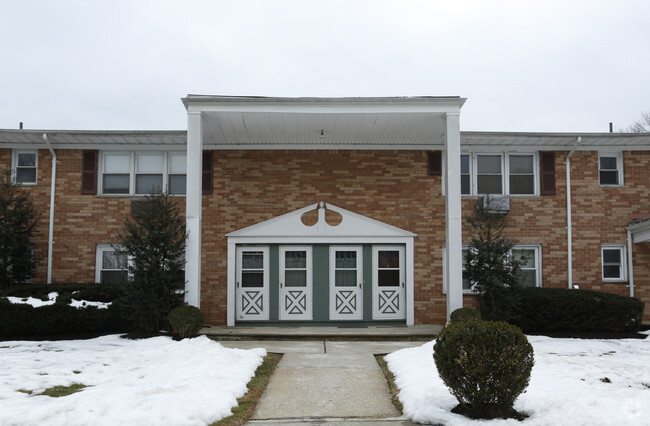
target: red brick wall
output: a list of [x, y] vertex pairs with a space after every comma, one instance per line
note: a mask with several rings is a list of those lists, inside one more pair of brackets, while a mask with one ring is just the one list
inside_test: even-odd
[[[442, 250], [445, 239], [444, 206], [441, 177], [428, 176], [426, 154], [421, 151], [215, 151], [214, 194], [203, 196], [202, 277], [201, 305], [210, 324], [226, 324], [226, 239], [225, 234], [320, 201], [324, 201], [415, 233], [415, 317], [417, 323], [444, 323], [446, 298], [442, 291]], [[577, 151], [572, 159], [573, 228], [574, 255], [573, 282], [582, 287], [628, 295], [629, 290], [625, 283], [602, 284], [600, 251], [602, 243], [626, 243], [626, 227], [632, 214], [650, 214], [650, 182], [646, 176], [650, 166], [650, 152], [626, 152], [624, 156], [625, 186], [618, 188], [601, 188], [598, 184], [598, 153]], [[58, 160], [53, 282], [94, 281], [96, 244], [114, 243], [125, 219], [130, 216], [131, 200], [127, 198], [81, 195], [81, 150], [57, 150]], [[519, 242], [541, 244], [544, 287], [567, 287], [566, 185], [564, 159], [568, 152], [557, 152], [556, 157], [557, 194], [543, 197], [512, 197], [508, 234]], [[38, 211], [39, 223], [35, 238], [37, 246], [35, 253], [39, 260], [35, 282], [46, 282], [51, 157], [47, 150], [39, 150], [38, 186], [23, 188], [32, 194]], [[636, 296], [650, 303], [650, 243], [634, 244]], [[470, 215], [477, 201], [473, 198], [465, 198], [462, 203], [464, 216]], [[10, 167], [11, 150], [1, 149], [0, 166]], [[183, 213], [185, 199], [180, 197], [177, 202]], [[646, 309], [645, 321], [650, 321], [650, 305]], [[469, 241], [469, 230], [464, 228], [464, 241]], [[465, 296], [465, 303], [474, 303], [472, 296]]]

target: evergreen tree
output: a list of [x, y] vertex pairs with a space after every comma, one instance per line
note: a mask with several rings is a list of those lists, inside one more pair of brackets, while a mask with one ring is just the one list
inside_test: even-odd
[[37, 222], [35, 218], [33, 203], [30, 196], [13, 182], [11, 171], [7, 169], [0, 169], [0, 289], [13, 284], [22, 283], [32, 278], [35, 270], [35, 261], [33, 255], [32, 237]]
[[126, 286], [126, 295], [122, 302], [126, 317], [130, 319], [134, 328], [139, 331], [156, 332], [167, 324], [167, 316], [171, 310], [183, 303], [184, 275], [184, 257], [186, 238], [185, 223], [172, 198], [165, 194], [158, 193], [147, 196], [145, 200], [137, 202], [133, 219], [125, 220], [124, 231], [117, 236], [120, 246], [115, 248], [119, 253], [127, 255], [129, 260], [128, 268], [130, 277]]
[[496, 312], [498, 303], [517, 304], [517, 293], [509, 290], [521, 287], [521, 268], [526, 262], [525, 258], [518, 256], [513, 256], [512, 250], [517, 242], [505, 236], [505, 231], [508, 225], [506, 214], [490, 212], [489, 206], [484, 206], [480, 201], [473, 216], [469, 217], [467, 221], [473, 232], [469, 246], [465, 256], [465, 267], [464, 278], [468, 280], [480, 297], [488, 312], [482, 312], [489, 319], [497, 319], [507, 320], [507, 318], [499, 317], [500, 313]]

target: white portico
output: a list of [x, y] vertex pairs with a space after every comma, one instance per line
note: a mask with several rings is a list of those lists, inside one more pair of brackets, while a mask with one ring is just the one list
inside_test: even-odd
[[[447, 314], [462, 306], [462, 268], [460, 170], [460, 141], [459, 114], [465, 99], [457, 97], [353, 98], [274, 98], [189, 95], [183, 99], [188, 114], [187, 167], [187, 188], [186, 209], [188, 237], [186, 255], [186, 302], [200, 308], [201, 288], [201, 219], [202, 215], [201, 166], [203, 150], [253, 150], [285, 149], [317, 150], [328, 149], [347, 150], [444, 150], [445, 194], [446, 246], [449, 254], [446, 258], [448, 275]], [[232, 325], [229, 311], [228, 324]], [[406, 321], [413, 324], [412, 317]]]

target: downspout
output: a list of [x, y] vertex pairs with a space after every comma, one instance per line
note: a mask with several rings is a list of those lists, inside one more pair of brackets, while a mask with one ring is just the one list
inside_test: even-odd
[[572, 259], [572, 214], [571, 191], [571, 159], [581, 141], [581, 137], [578, 137], [575, 144], [569, 153], [565, 160], [566, 178], [567, 209], [567, 246], [568, 280], [568, 288], [573, 288]]
[[634, 298], [634, 280], [632, 250], [632, 243], [633, 245], [632, 234], [628, 228], [627, 233], [627, 250], [629, 282], [629, 296]]
[[56, 170], [57, 156], [49, 141], [46, 133], [43, 133], [42, 137], [48, 148], [52, 156], [52, 169], [51, 182], [50, 205], [49, 220], [48, 243], [47, 279], [47, 284], [51, 284], [52, 280], [52, 266], [53, 248], [54, 240], [53, 242], [54, 224], [55, 198], [56, 176]]

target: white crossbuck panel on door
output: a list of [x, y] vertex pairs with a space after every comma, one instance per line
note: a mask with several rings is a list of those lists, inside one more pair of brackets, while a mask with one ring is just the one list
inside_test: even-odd
[[269, 248], [265, 246], [263, 247], [237, 247], [236, 287], [236, 319], [240, 321], [263, 320], [269, 320]]
[[329, 252], [330, 272], [329, 276], [330, 286], [330, 320], [361, 320], [363, 316], [363, 279], [362, 248], [359, 246], [331, 246]]
[[373, 319], [406, 319], [405, 298], [405, 282], [404, 253], [405, 251], [403, 246], [373, 246], [372, 260], [373, 266]]
[[313, 320], [312, 311], [312, 251], [310, 246], [281, 246], [279, 256], [280, 261], [279, 274], [280, 287], [279, 296], [280, 307], [279, 312], [280, 320]]

